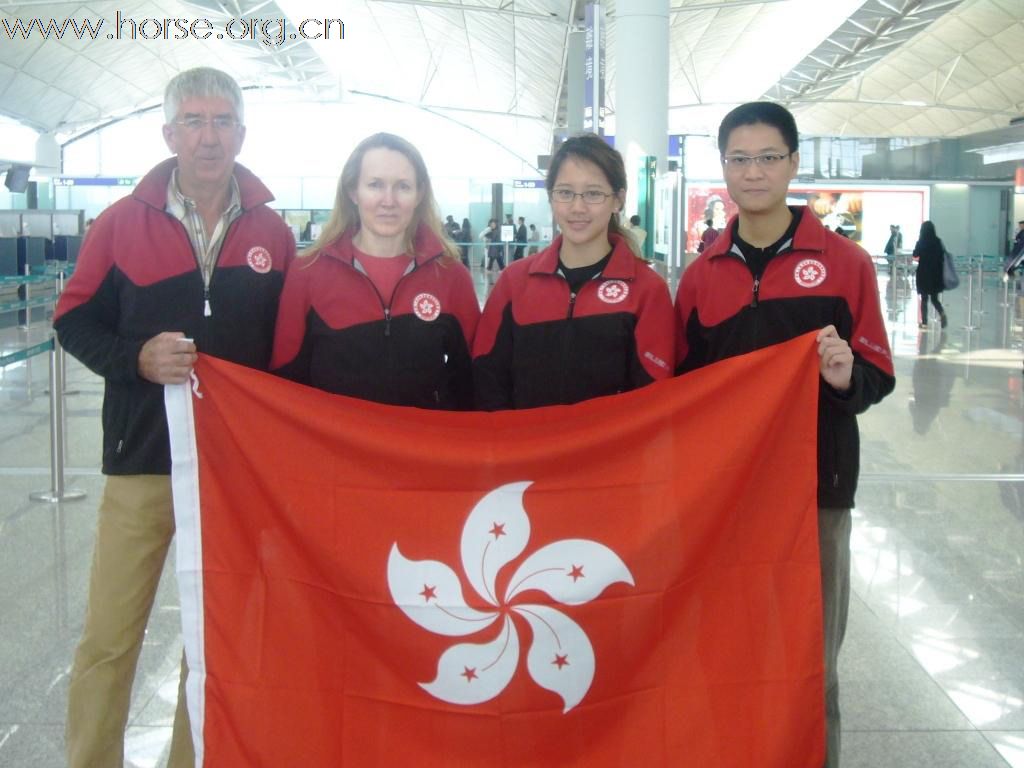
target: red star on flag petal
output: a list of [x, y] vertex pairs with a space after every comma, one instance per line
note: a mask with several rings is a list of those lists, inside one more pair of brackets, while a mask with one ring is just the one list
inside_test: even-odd
[[419, 594], [424, 597], [425, 602], [428, 602], [432, 599], [437, 599], [436, 592], [436, 586], [432, 586], [424, 585], [424, 589]]
[[464, 667], [464, 672], [459, 674], [466, 678], [467, 682], [470, 682], [478, 677], [475, 668]]
[[568, 654], [563, 655], [555, 654], [555, 659], [551, 663], [557, 666], [560, 671], [564, 666], [570, 665], [567, 659]]
[[573, 565], [571, 570], [568, 576], [572, 578], [575, 583], [579, 578], [584, 578], [583, 570], [583, 566]]
[[492, 528], [489, 532], [497, 539], [501, 536], [507, 535], [504, 530], [505, 524], [494, 523]]

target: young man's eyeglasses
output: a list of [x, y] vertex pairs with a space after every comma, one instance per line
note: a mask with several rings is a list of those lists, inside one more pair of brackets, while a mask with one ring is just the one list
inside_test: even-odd
[[735, 155], [723, 156], [723, 162], [728, 168], [735, 169], [743, 169], [748, 168], [755, 164], [761, 167], [771, 168], [777, 166], [784, 160], [790, 157], [794, 153], [790, 152], [785, 154], [775, 153], [767, 153], [755, 156], [739, 155]]
[[198, 132], [203, 129], [206, 125], [211, 124], [216, 131], [221, 132], [228, 132], [237, 128], [240, 124], [236, 118], [229, 116], [217, 116], [210, 119], [206, 119], [198, 117], [189, 117], [173, 121], [178, 125], [190, 132]]
[[577, 193], [570, 189], [566, 188], [557, 188], [551, 191], [551, 199], [556, 202], [565, 204], [573, 202], [577, 196], [581, 197], [586, 205], [599, 205], [604, 203], [612, 194], [603, 192], [599, 190], [588, 190], [581, 193]]

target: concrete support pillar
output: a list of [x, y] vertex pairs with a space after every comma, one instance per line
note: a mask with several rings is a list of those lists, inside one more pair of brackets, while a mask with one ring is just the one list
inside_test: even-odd
[[[615, 62], [615, 145], [624, 157], [630, 188], [627, 200], [626, 216], [636, 210], [636, 180], [640, 171], [643, 157], [650, 155], [657, 157], [657, 173], [667, 172], [666, 154], [668, 138], [669, 0], [632, 0], [616, 4], [614, 39], [612, 54]], [[651, 223], [644, 221], [643, 225], [648, 229]]]

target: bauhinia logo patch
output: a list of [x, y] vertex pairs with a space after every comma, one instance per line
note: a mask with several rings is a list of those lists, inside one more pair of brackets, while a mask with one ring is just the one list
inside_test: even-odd
[[270, 252], [265, 248], [261, 246], [254, 246], [247, 251], [246, 260], [251, 269], [260, 274], [266, 274], [272, 269], [272, 258]]
[[619, 280], [605, 280], [598, 288], [598, 295], [599, 299], [606, 303], [613, 304], [619, 303], [625, 300], [629, 292], [629, 286], [625, 281]]
[[441, 303], [436, 297], [428, 293], [420, 293], [413, 299], [413, 312], [419, 319], [430, 322], [435, 320], [441, 315]]
[[798, 263], [794, 270], [794, 278], [797, 284], [805, 288], [812, 288], [822, 284], [827, 277], [827, 271], [823, 263], [814, 259], [804, 259]]
[[530, 481], [506, 484], [486, 494], [472, 509], [462, 529], [461, 555], [464, 578], [489, 608], [481, 611], [470, 607], [464, 598], [460, 576], [450, 566], [434, 560], [412, 561], [402, 555], [397, 541], [392, 545], [386, 570], [392, 599], [411, 621], [432, 633], [456, 638], [477, 634], [500, 622], [501, 630], [495, 639], [480, 644], [458, 643], [448, 648], [439, 658], [436, 679], [419, 685], [434, 697], [455, 705], [476, 705], [495, 698], [509, 685], [519, 668], [520, 636], [513, 615], [529, 624], [531, 641], [526, 658], [526, 671], [536, 684], [561, 696], [564, 714], [581, 702], [591, 686], [597, 663], [587, 632], [563, 611], [548, 605], [525, 603], [517, 598], [526, 590], [539, 590], [563, 605], [572, 606], [590, 602], [614, 582], [634, 585], [632, 574], [617, 554], [603, 544], [587, 539], [565, 539], [546, 544], [529, 555], [518, 567], [501, 596], [495, 593], [498, 571], [525, 552], [530, 535], [530, 521], [522, 502]]

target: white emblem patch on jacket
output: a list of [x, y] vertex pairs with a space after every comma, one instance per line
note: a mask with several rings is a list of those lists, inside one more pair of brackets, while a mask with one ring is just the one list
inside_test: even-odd
[[272, 258], [270, 252], [265, 248], [261, 246], [254, 246], [247, 251], [246, 260], [251, 269], [260, 274], [266, 274], [272, 269]]
[[438, 298], [428, 293], [420, 293], [413, 299], [413, 313], [420, 319], [428, 322], [436, 320], [441, 315], [441, 304]]
[[599, 286], [597, 291], [599, 299], [605, 303], [614, 304], [620, 303], [627, 298], [629, 291], [629, 287], [627, 283], [621, 280], [606, 280]]
[[803, 288], [813, 288], [822, 284], [825, 280], [827, 276], [827, 271], [823, 263], [814, 259], [804, 259], [798, 263], [794, 270], [794, 278], [796, 283]]

